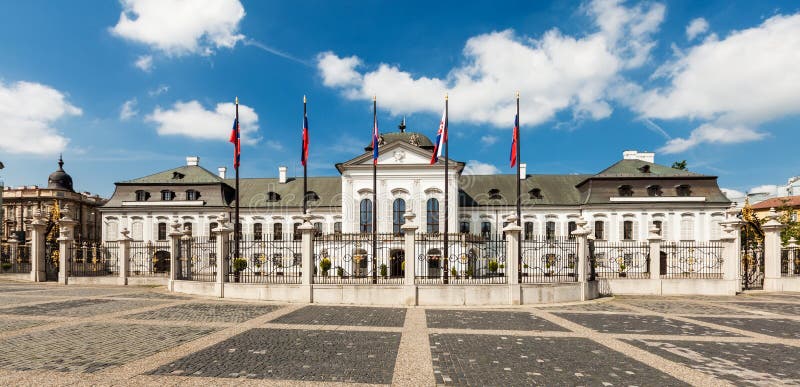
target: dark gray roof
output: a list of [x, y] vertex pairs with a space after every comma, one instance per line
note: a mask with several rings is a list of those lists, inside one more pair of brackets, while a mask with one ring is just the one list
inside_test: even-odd
[[143, 177], [120, 182], [117, 184], [215, 184], [224, 183], [225, 181], [215, 174], [199, 166], [183, 166], [171, 169]]
[[[264, 207], [269, 208], [292, 207], [303, 207], [303, 178], [291, 178], [285, 183], [281, 184], [277, 178], [248, 178], [240, 180], [240, 199], [242, 207]], [[308, 190], [316, 193], [319, 199], [309, 201], [309, 208], [320, 206], [341, 206], [341, 177], [335, 176], [328, 177], [309, 177], [307, 181]], [[274, 192], [280, 196], [280, 200], [270, 202], [269, 192]], [[232, 187], [236, 185], [234, 179], [226, 179], [225, 182]], [[230, 205], [235, 207], [235, 199]]]
[[[581, 195], [575, 186], [591, 175], [528, 175], [521, 183], [522, 205], [580, 205]], [[462, 175], [460, 183], [460, 191], [459, 205], [464, 206], [497, 205], [516, 205], [516, 174], [504, 174], [502, 175]], [[539, 189], [540, 198], [532, 198], [530, 192], [534, 189]], [[492, 190], [498, 190], [498, 192], [489, 192]], [[493, 193], [500, 196], [493, 197]]]
[[699, 177], [704, 175], [684, 170], [681, 170], [649, 162], [638, 160], [623, 159], [595, 175], [593, 177], [631, 177], [635, 178], [642, 177], [683, 177], [692, 176]]

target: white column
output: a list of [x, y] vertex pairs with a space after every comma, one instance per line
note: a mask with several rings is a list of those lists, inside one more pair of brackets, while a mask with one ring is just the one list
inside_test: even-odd
[[314, 228], [310, 221], [312, 216], [307, 214], [303, 216], [304, 220], [303, 224], [299, 226], [298, 231], [300, 231], [302, 235], [301, 247], [302, 261], [302, 284], [301, 286], [304, 290], [303, 299], [310, 303], [313, 302], [313, 281], [314, 263], [313, 244]]
[[172, 228], [168, 235], [170, 239], [171, 246], [170, 269], [170, 273], [168, 285], [170, 291], [174, 291], [174, 283], [177, 279], [178, 270], [182, 270], [179, 260], [182, 255], [180, 250], [181, 246], [180, 239], [183, 235], [183, 232], [179, 231], [181, 226], [177, 219], [169, 226]]
[[787, 276], [794, 276], [794, 272], [795, 268], [798, 263], [797, 260], [800, 259], [800, 256], [798, 256], [798, 247], [797, 240], [793, 237], [789, 239], [787, 246], [788, 250], [787, 265]]
[[130, 245], [132, 240], [130, 236], [130, 231], [125, 227], [120, 233], [121, 235], [118, 241], [118, 264], [119, 278], [118, 283], [121, 285], [127, 285], [127, 279], [129, 270], [131, 249]]
[[[59, 229], [59, 236], [58, 240], [59, 246], [59, 264], [58, 283], [65, 285], [68, 283], [70, 264], [72, 260], [70, 247], [73, 241], [73, 235], [75, 226], [78, 222], [72, 219], [71, 210], [67, 204], [61, 212], [62, 218], [57, 221]], [[84, 252], [84, 257], [86, 257], [85, 250]]]
[[224, 284], [227, 280], [228, 258], [229, 244], [230, 236], [233, 230], [228, 223], [227, 214], [223, 212], [219, 214], [217, 221], [217, 227], [211, 231], [216, 240], [216, 271], [215, 292], [219, 298], [224, 298]]
[[660, 258], [662, 237], [659, 233], [659, 229], [653, 224], [649, 229], [648, 237], [650, 262], [649, 263], [650, 279], [656, 280], [660, 280], [661, 264]]
[[762, 227], [764, 234], [764, 263], [765, 267], [764, 288], [765, 291], [781, 291], [780, 280], [781, 276], [780, 267], [780, 257], [781, 247], [780, 232], [786, 227], [777, 220], [777, 214], [774, 208], [771, 208], [769, 214], [766, 218], [767, 222]]
[[522, 228], [517, 223], [517, 218], [514, 213], [506, 218], [507, 226], [502, 230], [506, 236], [506, 271], [509, 295], [509, 304], [514, 305], [520, 305], [522, 301], [521, 298], [521, 288], [519, 282], [519, 250], [520, 236]]
[[577, 254], [577, 262], [575, 263], [577, 270], [577, 279], [581, 289], [581, 301], [585, 300], [589, 298], [593, 298], [593, 292], [590, 292], [587, 275], [588, 269], [588, 242], [587, 238], [591, 231], [586, 227], [588, 223], [582, 216], [576, 221], [576, 229], [570, 234], [575, 237], [578, 243]]
[[31, 272], [31, 282], [41, 282], [46, 280], [45, 275], [45, 237], [44, 233], [48, 222], [44, 219], [40, 210], [36, 210], [32, 216], [31, 229], [31, 244], [30, 248]]
[[404, 215], [405, 223], [400, 227], [404, 234], [404, 259], [403, 263], [404, 267], [404, 304], [410, 306], [417, 305], [417, 291], [415, 283], [415, 265], [417, 261], [415, 251], [415, 237], [418, 226], [414, 223], [415, 215], [413, 212], [406, 212]]

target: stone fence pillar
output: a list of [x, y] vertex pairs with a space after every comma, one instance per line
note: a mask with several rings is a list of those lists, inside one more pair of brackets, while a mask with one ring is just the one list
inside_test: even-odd
[[131, 250], [131, 243], [132, 239], [129, 234], [131, 233], [126, 227], [120, 233], [121, 236], [118, 241], [118, 268], [119, 276], [118, 283], [121, 285], [127, 285], [130, 262]]
[[781, 291], [780, 283], [781, 273], [781, 244], [780, 233], [786, 227], [777, 220], [778, 216], [774, 208], [771, 208], [769, 214], [766, 218], [767, 222], [762, 227], [764, 234], [764, 291]]
[[412, 306], [417, 304], [417, 290], [415, 285], [416, 263], [417, 263], [415, 247], [415, 238], [418, 225], [414, 223], [415, 214], [411, 212], [405, 212], [404, 217], [405, 223], [400, 227], [404, 234], [404, 260], [402, 264], [404, 267], [404, 304]]
[[577, 269], [577, 280], [581, 288], [581, 302], [589, 298], [588, 279], [587, 275], [589, 262], [588, 256], [589, 254], [587, 237], [592, 232], [586, 227], [588, 223], [582, 216], [576, 221], [576, 229], [570, 234], [576, 238], [578, 245], [577, 249], [575, 266]]
[[509, 303], [512, 305], [520, 305], [521, 301], [521, 290], [519, 278], [520, 274], [520, 262], [521, 258], [519, 253], [520, 249], [520, 237], [522, 228], [517, 223], [517, 216], [513, 214], [506, 218], [507, 226], [503, 229], [506, 239], [506, 273], [509, 290]]
[[10, 261], [14, 266], [18, 266], [20, 264], [17, 262], [19, 255], [18, 247], [20, 242], [16, 239], [16, 234], [12, 234], [10, 239], [8, 240], [9, 248], [9, 255]]
[[[72, 259], [72, 245], [74, 241], [74, 228], [77, 223], [72, 217], [69, 205], [66, 205], [61, 212], [62, 216], [57, 222], [59, 229], [59, 236], [58, 240], [59, 246], [59, 264], [58, 283], [65, 285], [67, 284], [70, 272]], [[84, 260], [86, 256], [84, 251]]]
[[661, 231], [654, 225], [652, 225], [649, 230], [648, 238], [649, 248], [649, 263], [650, 279], [657, 280], [661, 278], [661, 258], [660, 260], [661, 252], [661, 243], [663, 239], [659, 232]]
[[314, 235], [316, 230], [310, 221], [313, 217], [307, 214], [303, 216], [304, 220], [302, 225], [298, 227], [298, 231], [300, 231], [302, 235], [301, 243], [302, 265], [302, 287], [303, 291], [302, 295], [303, 301], [313, 302], [313, 279], [315, 267], [313, 241]]
[[797, 261], [800, 260], [800, 256], [798, 252], [799, 247], [796, 239], [793, 237], [789, 239], [787, 246], [788, 250], [787, 265], [787, 276], [794, 276], [795, 269], [800, 262]]
[[171, 252], [170, 263], [170, 271], [168, 285], [169, 291], [174, 291], [174, 283], [178, 277], [178, 272], [182, 269], [180, 260], [182, 256], [180, 249], [181, 247], [180, 238], [184, 235], [180, 230], [181, 226], [177, 219], [169, 226], [173, 229], [168, 235], [170, 239]]
[[45, 273], [45, 233], [47, 222], [42, 215], [41, 210], [37, 209], [34, 212], [31, 224], [32, 230], [30, 251], [31, 269], [31, 282], [42, 282], [46, 280]]
[[227, 272], [229, 265], [229, 257], [228, 253], [230, 250], [229, 246], [230, 242], [230, 236], [233, 230], [228, 224], [227, 214], [223, 212], [218, 215], [218, 227], [210, 231], [215, 235], [216, 241], [216, 278], [215, 291], [218, 297], [224, 297], [224, 283], [227, 282]]

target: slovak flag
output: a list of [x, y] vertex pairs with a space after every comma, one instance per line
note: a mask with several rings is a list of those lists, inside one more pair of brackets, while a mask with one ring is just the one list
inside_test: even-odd
[[240, 132], [238, 116], [234, 121], [232, 130], [229, 141], [234, 144], [234, 168], [238, 169], [240, 162]]
[[517, 146], [519, 139], [519, 122], [518, 115], [515, 115], [515, 119], [514, 123], [513, 134], [510, 156], [510, 167], [514, 167], [517, 162], [518, 155], [517, 154]]
[[374, 119], [374, 124], [372, 140], [373, 154], [373, 162], [376, 166], [378, 162], [379, 151], [378, 147], [379, 143], [379, 134], [377, 118], [375, 114]]
[[441, 157], [441, 153], [445, 143], [448, 141], [448, 130], [447, 109], [445, 109], [438, 129], [436, 141], [434, 147], [433, 154], [430, 163], [432, 165], [438, 162], [438, 158]]
[[302, 137], [302, 147], [301, 162], [303, 166], [307, 165], [308, 154], [309, 140], [308, 125], [307, 114], [304, 114], [303, 122]]

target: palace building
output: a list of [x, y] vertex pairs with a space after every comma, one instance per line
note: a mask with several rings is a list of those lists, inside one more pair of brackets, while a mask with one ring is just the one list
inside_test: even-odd
[[[243, 234], [256, 239], [300, 238], [296, 230], [302, 223], [303, 195], [308, 196], [308, 213], [314, 216], [312, 222], [321, 234], [370, 232], [375, 221], [379, 233], [399, 233], [406, 212], [413, 212], [422, 232], [444, 232], [445, 176], [443, 157], [434, 165], [429, 165], [434, 145], [424, 134], [407, 131], [402, 124], [398, 131], [381, 135], [377, 173], [377, 213], [373, 214], [372, 149], [370, 145], [352, 159], [336, 164], [340, 176], [308, 177], [308, 191], [303, 193], [303, 179], [287, 176], [287, 167], [278, 167], [278, 177], [240, 179], [240, 219]], [[649, 227], [656, 226], [664, 239], [674, 241], [708, 241], [719, 239], [724, 212], [731, 204], [719, 188], [716, 177], [676, 169], [654, 163], [654, 153], [625, 151], [619, 161], [595, 174], [527, 174], [523, 163], [521, 184], [523, 239], [541, 235], [552, 237], [569, 235], [579, 217], [587, 219], [596, 239], [609, 241], [646, 240]], [[201, 166], [199, 157], [186, 157], [187, 164], [139, 178], [117, 182], [114, 194], [101, 209], [104, 241], [117, 240], [123, 228], [130, 230], [133, 240], [154, 242], [167, 239], [169, 224], [177, 220], [195, 236], [207, 236], [217, 225], [217, 218], [222, 211], [232, 216], [235, 205], [235, 183], [221, 166], [216, 174]], [[450, 160], [447, 174], [450, 232], [488, 235], [502, 232], [505, 217], [515, 212], [517, 174], [464, 175], [464, 162]]]

